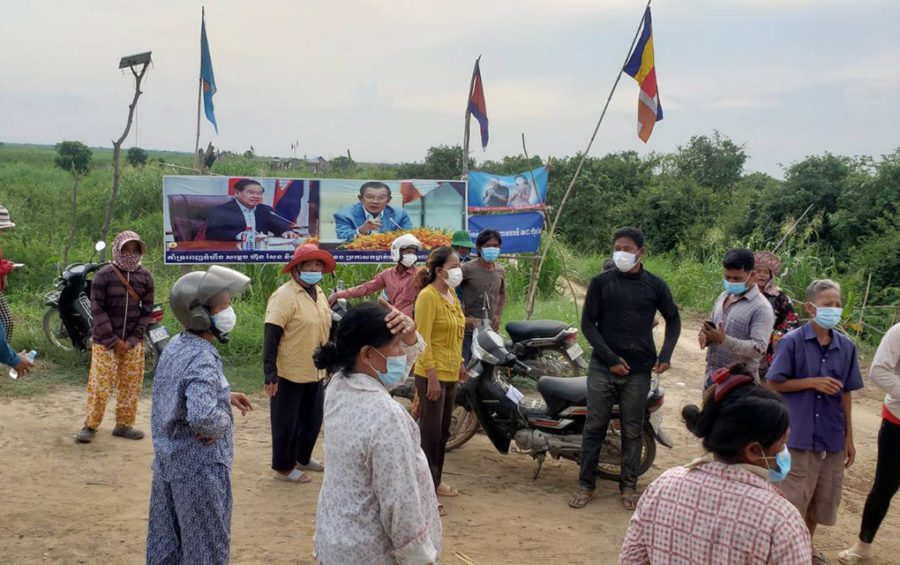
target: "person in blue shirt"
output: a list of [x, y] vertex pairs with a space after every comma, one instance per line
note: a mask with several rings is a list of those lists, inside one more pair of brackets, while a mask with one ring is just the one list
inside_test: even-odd
[[400, 230], [411, 230], [413, 226], [411, 219], [403, 209], [390, 206], [392, 196], [390, 188], [385, 183], [377, 181], [371, 181], [360, 185], [359, 202], [351, 206], [340, 209], [334, 215], [337, 238], [348, 242], [360, 235], [368, 235], [374, 233], [385, 233]]
[[24, 375], [33, 368], [33, 363], [27, 359], [24, 352], [17, 354], [6, 340], [6, 334], [4, 326], [0, 321], [0, 363], [7, 365], [15, 369], [20, 375]]

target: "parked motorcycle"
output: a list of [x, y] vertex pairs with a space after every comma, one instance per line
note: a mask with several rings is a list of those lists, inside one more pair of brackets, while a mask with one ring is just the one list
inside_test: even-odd
[[[56, 289], [45, 295], [45, 304], [48, 308], [43, 318], [43, 329], [46, 337], [56, 347], [63, 350], [90, 351], [92, 343], [92, 329], [93, 319], [90, 301], [92, 274], [107, 263], [94, 263], [94, 254], [88, 263], [74, 263], [67, 266], [60, 274]], [[163, 324], [164, 310], [162, 304], [156, 303], [152, 311], [145, 338], [145, 374], [150, 374], [155, 370], [159, 355], [169, 341], [168, 332]], [[103, 241], [95, 243], [95, 253], [104, 250], [106, 246]]]
[[[556, 459], [564, 458], [576, 463], [580, 462], [582, 436], [587, 415], [587, 377], [565, 378], [544, 376], [539, 378], [537, 388], [541, 398], [536, 400], [526, 399], [521, 392], [498, 376], [498, 367], [517, 367], [523, 371], [529, 367], [508, 350], [501, 336], [491, 330], [478, 329], [473, 340], [473, 358], [479, 362], [470, 369], [468, 379], [462, 387], [466, 400], [494, 447], [501, 453], [508, 453], [512, 440], [520, 451], [531, 455], [537, 463], [533, 479], [537, 478], [547, 454]], [[661, 428], [662, 418], [660, 410], [664, 402], [664, 391], [655, 381], [649, 393], [642, 438], [642, 449], [638, 475], [646, 474], [655, 459], [657, 442], [671, 449], [673, 444]], [[598, 475], [603, 479], [618, 480], [621, 473], [621, 432], [618, 407], [615, 407], [598, 466]]]

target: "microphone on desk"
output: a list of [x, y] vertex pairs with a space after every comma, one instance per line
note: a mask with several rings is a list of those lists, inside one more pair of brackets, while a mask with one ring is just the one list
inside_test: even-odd
[[278, 214], [273, 210], [269, 210], [269, 214], [283, 220], [288, 223], [291, 231], [299, 232], [303, 231], [301, 227], [299, 227], [297, 223], [286, 218]]

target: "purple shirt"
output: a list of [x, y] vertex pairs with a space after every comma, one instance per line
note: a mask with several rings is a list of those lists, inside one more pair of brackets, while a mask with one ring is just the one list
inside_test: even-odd
[[810, 321], [804, 326], [787, 334], [779, 341], [776, 355], [766, 378], [774, 382], [822, 376], [835, 378], [843, 384], [842, 391], [834, 395], [829, 395], [810, 389], [794, 392], [782, 393], [790, 409], [790, 432], [788, 440], [788, 448], [821, 452], [840, 452], [844, 450], [845, 440], [845, 421], [841, 401], [843, 393], [861, 389], [863, 385], [854, 344], [848, 337], [837, 331], [831, 331], [832, 340], [824, 352]]

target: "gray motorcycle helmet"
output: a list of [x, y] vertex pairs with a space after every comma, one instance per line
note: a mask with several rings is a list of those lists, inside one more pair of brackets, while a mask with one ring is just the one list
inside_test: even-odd
[[[230, 268], [214, 265], [205, 272], [191, 272], [179, 278], [172, 287], [169, 297], [170, 308], [178, 321], [183, 325], [186, 330], [198, 332], [211, 331], [215, 334], [209, 311], [209, 304], [212, 299], [224, 291], [229, 291], [233, 298], [243, 292], [250, 283], [250, 278]], [[215, 336], [221, 340], [221, 336]]]

